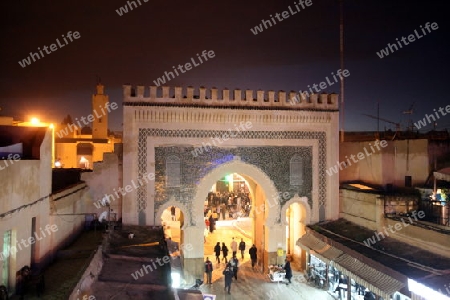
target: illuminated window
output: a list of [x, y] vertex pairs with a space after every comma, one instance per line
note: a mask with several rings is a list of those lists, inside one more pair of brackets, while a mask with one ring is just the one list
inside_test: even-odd
[[181, 176], [180, 159], [176, 156], [168, 156], [166, 160], [166, 183], [167, 187], [179, 187], [181, 183]]
[[296, 155], [290, 159], [290, 185], [299, 186], [303, 184], [303, 161], [302, 157]]

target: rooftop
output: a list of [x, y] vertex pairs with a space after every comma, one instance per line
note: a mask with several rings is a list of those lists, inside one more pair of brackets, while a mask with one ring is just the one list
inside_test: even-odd
[[383, 140], [395, 140], [418, 139], [427, 139], [431, 141], [450, 141], [450, 133], [446, 130], [439, 131], [435, 130], [431, 130], [427, 132], [422, 132], [407, 130], [402, 131], [402, 130], [395, 131], [389, 130], [383, 131], [349, 131], [344, 133], [344, 142], [362, 142], [373, 141], [377, 139]]
[[366, 246], [363, 242], [370, 238], [374, 238], [374, 232], [343, 219], [335, 221], [322, 223], [311, 226], [314, 231], [321, 234], [325, 238], [338, 243], [335, 247], [339, 249], [339, 244], [344, 246], [363, 256], [383, 265], [407, 277], [415, 280], [419, 282], [426, 282], [428, 286], [432, 286], [437, 290], [445, 290], [444, 284], [450, 283], [450, 259], [410, 245], [388, 237], [381, 239], [370, 247]]
[[[125, 226], [122, 228], [111, 232], [108, 239], [104, 239], [104, 264], [96, 282], [92, 285], [92, 293], [98, 299], [129, 299], [130, 295], [134, 300], [143, 299], [165, 299], [169, 300], [174, 299], [173, 293], [170, 282], [170, 276], [171, 268], [170, 264], [162, 264], [154, 262], [157, 257], [161, 258], [168, 255], [167, 247], [164, 242], [164, 233], [161, 227]], [[153, 266], [146, 272], [142, 269], [144, 265]], [[130, 233], [135, 234], [132, 239], [128, 238]]]

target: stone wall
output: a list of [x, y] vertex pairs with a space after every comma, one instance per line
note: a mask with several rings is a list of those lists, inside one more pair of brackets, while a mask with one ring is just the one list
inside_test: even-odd
[[124, 188], [122, 178], [122, 171], [123, 167], [122, 162], [122, 144], [115, 144], [115, 151], [112, 153], [104, 153], [102, 161], [94, 164], [94, 168], [92, 172], [83, 172], [81, 179], [86, 182], [89, 189], [87, 197], [89, 197], [89, 202], [86, 206], [84, 212], [89, 213], [97, 213], [98, 217], [103, 212], [108, 210], [108, 207], [101, 205], [102, 198], [108, 198], [110, 202], [112, 211], [118, 221], [122, 216], [122, 198], [123, 196], [119, 189]]
[[[375, 231], [382, 232], [390, 226], [394, 227], [395, 223], [402, 222], [393, 218], [384, 217], [384, 196], [376, 193], [371, 193], [342, 189], [340, 191], [340, 217], [356, 224]], [[450, 230], [448, 226], [443, 226], [422, 221], [418, 216], [416, 221], [412, 215], [411, 217], [412, 222], [409, 221], [408, 217], [403, 217], [410, 226], [402, 226], [401, 230], [390, 231], [390, 237], [394, 238], [406, 243], [429, 251], [443, 256], [450, 257]], [[417, 196], [385, 196], [388, 212], [398, 214], [415, 211], [418, 211], [417, 200]]]
[[379, 222], [384, 216], [384, 212], [383, 201], [379, 194], [373, 193], [362, 192], [344, 189], [340, 189], [340, 193], [339, 197], [340, 201], [340, 217], [359, 225], [373, 230], [377, 230]]
[[419, 196], [411, 195], [385, 195], [385, 214], [405, 214], [410, 212], [419, 208]]
[[[359, 180], [367, 183], [383, 185], [391, 184], [402, 187], [405, 187], [405, 176], [411, 176], [412, 185], [423, 184], [427, 178], [430, 171], [428, 149], [428, 141], [424, 139], [418, 140], [406, 140], [386, 141], [387, 147], [375, 147], [375, 141], [367, 142], [346, 142], [340, 144], [339, 160], [342, 164], [341, 170], [339, 170], [339, 181], [343, 182]], [[364, 159], [357, 159], [359, 153], [364, 153]], [[353, 154], [354, 159], [350, 158]]]
[[48, 249], [52, 258], [57, 249], [60, 249], [68, 245], [76, 239], [84, 228], [86, 217], [84, 213], [86, 211], [87, 193], [87, 185], [83, 182], [72, 187], [51, 195], [50, 199], [49, 224], [55, 225], [58, 227], [58, 231], [52, 234], [52, 239], [51, 243], [52, 247]]

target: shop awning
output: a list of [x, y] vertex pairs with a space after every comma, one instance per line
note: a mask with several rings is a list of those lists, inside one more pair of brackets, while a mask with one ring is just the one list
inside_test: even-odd
[[439, 170], [435, 172], [433, 172], [433, 174], [436, 180], [442, 180], [450, 182], [450, 167], [448, 167]]
[[396, 292], [401, 290], [406, 284], [390, 275], [389, 272], [383, 272], [372, 266], [357, 259], [337, 248], [328, 244], [317, 237], [310, 232], [308, 232], [297, 241], [297, 245], [307, 250], [310, 250], [312, 254], [322, 260], [327, 264], [331, 264], [345, 275], [350, 277], [360, 284], [367, 288], [376, 294], [386, 299], [390, 299], [390, 296]]
[[367, 264], [362, 262], [355, 258], [347, 254], [343, 254], [334, 261], [334, 267], [343, 273], [343, 274], [352, 278], [357, 282], [376, 294], [386, 299], [390, 299], [391, 295], [405, 287], [406, 284], [389, 275], [382, 272]]
[[324, 242], [316, 237], [312, 234], [308, 232], [299, 239], [296, 244], [300, 247], [308, 250], [312, 250], [314, 255], [316, 256], [327, 264], [334, 260], [338, 257], [344, 252]]

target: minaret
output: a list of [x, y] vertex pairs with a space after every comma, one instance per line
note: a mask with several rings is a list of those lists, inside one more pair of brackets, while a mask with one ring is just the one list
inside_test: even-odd
[[110, 102], [109, 101], [109, 97], [104, 94], [104, 87], [99, 81], [96, 88], [98, 92], [92, 96], [92, 104], [94, 120], [92, 123], [92, 139], [108, 139], [108, 111], [106, 103]]

